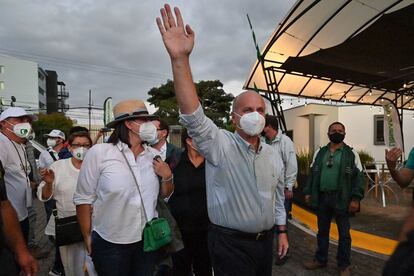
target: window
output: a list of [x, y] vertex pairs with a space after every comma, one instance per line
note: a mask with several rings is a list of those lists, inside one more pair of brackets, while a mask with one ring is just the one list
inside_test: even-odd
[[39, 94], [44, 95], [45, 93], [45, 92], [40, 86], [39, 88]]
[[385, 145], [384, 134], [384, 116], [382, 115], [374, 115], [374, 145]]
[[0, 74], [4, 73], [5, 69], [5, 66], [4, 65], [0, 65]]
[[5, 89], [5, 85], [4, 81], [0, 81], [0, 90], [4, 90]]

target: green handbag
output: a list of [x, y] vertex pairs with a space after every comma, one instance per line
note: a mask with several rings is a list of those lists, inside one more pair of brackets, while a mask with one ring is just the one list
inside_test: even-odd
[[169, 244], [172, 240], [172, 234], [168, 222], [165, 218], [155, 218], [148, 222], [148, 220], [143, 200], [139, 187], [138, 182], [132, 169], [123, 151], [118, 148], [122, 154], [131, 172], [137, 187], [139, 194], [140, 194], [141, 202], [146, 223], [143, 230], [143, 248], [144, 252], [148, 252], [155, 251], [165, 245]]
[[143, 231], [144, 249], [143, 247], [144, 252], [148, 252], [155, 251], [164, 246], [168, 244], [172, 241], [172, 237], [171, 230], [169, 226], [168, 221], [164, 218], [154, 218], [154, 219], [146, 223]]

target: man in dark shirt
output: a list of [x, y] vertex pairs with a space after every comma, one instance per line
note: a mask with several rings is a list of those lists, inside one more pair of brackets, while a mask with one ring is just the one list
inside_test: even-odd
[[182, 137], [182, 145], [185, 145], [185, 150], [182, 154], [177, 165], [173, 170], [175, 190], [168, 202], [171, 212], [175, 219], [181, 232], [184, 245], [184, 249], [174, 254], [173, 259], [174, 266], [173, 271], [173, 275], [191, 275], [191, 268], [193, 267], [193, 272], [196, 276], [203, 275], [212, 275], [212, 269], [208, 251], [207, 240], [207, 235], [209, 222], [207, 210], [205, 170], [204, 157], [198, 153], [193, 144], [191, 139], [188, 135], [186, 130], [183, 130]]
[[0, 276], [5, 275], [11, 276], [18, 275], [13, 259], [11, 256], [9, 249], [15, 254], [15, 258], [21, 270], [27, 275], [36, 275], [39, 269], [37, 262], [30, 254], [27, 248], [20, 226], [16, 213], [11, 204], [8, 200], [4, 180], [4, 171], [1, 161], [0, 164], [0, 269]]

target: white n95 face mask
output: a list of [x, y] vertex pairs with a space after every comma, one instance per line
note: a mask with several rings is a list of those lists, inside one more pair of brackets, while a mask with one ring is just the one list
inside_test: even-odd
[[28, 138], [28, 137], [31, 133], [32, 132], [32, 128], [30, 123], [20, 123], [13, 125], [13, 131], [15, 135], [21, 138]]
[[240, 126], [239, 126], [247, 135], [252, 136], [256, 136], [260, 135], [260, 134], [264, 128], [265, 124], [265, 117], [256, 111], [253, 112], [247, 113], [242, 116], [234, 112], [234, 113], [240, 117]]
[[82, 161], [84, 158], [88, 150], [88, 149], [84, 147], [81, 147], [74, 149], [72, 152], [73, 157], [78, 160]]
[[155, 125], [151, 122], [145, 122], [140, 125], [139, 133], [138, 133], [141, 140], [147, 142], [151, 145], [157, 144], [159, 140], [157, 134], [157, 129]]
[[57, 141], [53, 139], [47, 139], [47, 140], [46, 142], [48, 147], [52, 147], [52, 148], [56, 146], [57, 145]]

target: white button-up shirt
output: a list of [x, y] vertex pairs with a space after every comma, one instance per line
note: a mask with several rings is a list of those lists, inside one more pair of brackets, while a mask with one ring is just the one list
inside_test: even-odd
[[93, 146], [86, 155], [81, 168], [76, 190], [74, 196], [75, 205], [88, 204], [93, 204], [92, 230], [97, 232], [102, 238], [112, 243], [125, 244], [133, 243], [142, 240], [142, 232], [146, 222], [140, 196], [133, 176], [121, 152], [124, 152], [138, 182], [148, 220], [150, 220], [158, 215], [155, 208], [159, 191], [159, 180], [153, 169], [153, 158], [159, 152], [148, 147], [135, 159], [133, 153], [126, 144], [120, 142], [116, 145], [106, 143]]
[[276, 190], [277, 185], [283, 185], [283, 164], [279, 155], [269, 145], [262, 143], [258, 152], [246, 141], [241, 138], [239, 134], [220, 129], [204, 114], [201, 105], [193, 114], [180, 114], [180, 122], [187, 127], [189, 136], [193, 138], [200, 152], [206, 159], [206, 182], [208, 214], [211, 222], [218, 225], [250, 233], [255, 233], [272, 228], [273, 224], [286, 225], [286, 215], [284, 205], [284, 193]]

